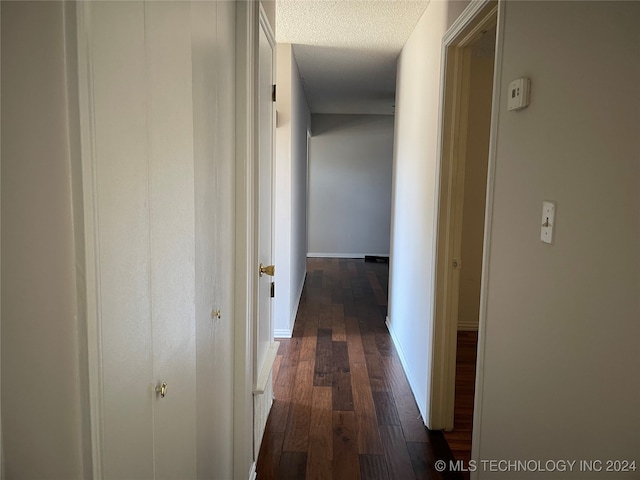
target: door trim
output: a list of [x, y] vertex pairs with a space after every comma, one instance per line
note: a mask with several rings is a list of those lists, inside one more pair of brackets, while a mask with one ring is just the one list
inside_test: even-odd
[[257, 253], [257, 173], [257, 136], [258, 34], [259, 2], [236, 2], [236, 187], [235, 208], [236, 234], [234, 298], [236, 316], [234, 331], [234, 407], [233, 418], [234, 428], [233, 451], [234, 479], [249, 479], [254, 462], [253, 455], [253, 357], [254, 320], [256, 316], [257, 283], [256, 279]]
[[[501, 81], [503, 61], [505, 17], [506, 1], [499, 0], [497, 15], [493, 94], [490, 133], [490, 138], [488, 162], [485, 218], [483, 256], [482, 265], [478, 336], [476, 366], [476, 374], [472, 439], [472, 458], [479, 458], [483, 395], [486, 336], [487, 306], [490, 285], [489, 282], [489, 271], [493, 214], [494, 209], [495, 175], [497, 157], [498, 119], [502, 106], [502, 98], [503, 86]], [[474, 480], [478, 477], [478, 472], [473, 472], [470, 477]]]
[[[455, 203], [460, 201], [460, 187], [464, 179], [464, 166], [461, 161], [464, 157], [458, 144], [460, 134], [466, 135], [466, 106], [468, 91], [468, 82], [465, 86], [465, 70], [468, 66], [468, 54], [464, 49], [480, 35], [482, 30], [496, 25], [496, 50], [488, 164], [483, 258], [476, 385], [475, 412], [479, 411], [481, 388], [486, 296], [488, 255], [490, 239], [498, 110], [499, 106], [501, 61], [504, 7], [504, 2], [496, 0], [479, 0], [471, 3], [443, 36], [440, 99], [440, 126], [438, 152], [439, 163], [437, 175], [439, 179], [436, 229], [437, 233], [434, 304], [434, 332], [433, 367], [430, 373], [431, 393], [429, 424], [431, 428], [449, 430], [453, 428], [457, 326], [457, 272], [451, 267], [460, 250], [461, 216], [455, 212]], [[474, 415], [474, 447], [476, 443], [477, 428]]]
[[[258, 365], [254, 360], [253, 373], [253, 394], [260, 394], [264, 393], [267, 379], [276, 356], [271, 351], [280, 344], [274, 345], [273, 327], [274, 305], [270, 302], [270, 328], [271, 332], [270, 339], [271, 343], [262, 365]], [[270, 181], [271, 187], [271, 237], [270, 242], [271, 246], [270, 257], [272, 262], [275, 257], [275, 237], [274, 218], [275, 211], [274, 198], [275, 186], [274, 182], [275, 148], [275, 127], [276, 123], [275, 112], [275, 102], [272, 101], [271, 156], [271, 177]], [[276, 43], [274, 33], [270, 25], [265, 10], [260, 2], [258, 16], [259, 26], [264, 32], [272, 51], [272, 74], [271, 83], [275, 85], [276, 61]], [[256, 161], [255, 168], [256, 184], [255, 197], [257, 203], [259, 196], [259, 148], [256, 146], [255, 157]], [[258, 218], [260, 211], [260, 206], [256, 203], [254, 212], [256, 229], [256, 258], [258, 258], [259, 241]], [[253, 330], [253, 348], [255, 353], [257, 349], [258, 339], [258, 315], [256, 310], [255, 323]], [[259, 307], [258, 288], [256, 283], [256, 294], [255, 301], [256, 309]], [[256, 89], [260, 88], [258, 83], [260, 71], [256, 70]], [[259, 132], [260, 126], [256, 123], [257, 129], [255, 133], [257, 142], [259, 142]], [[256, 110], [260, 98], [256, 97]], [[259, 30], [257, 40], [259, 49]], [[254, 276], [257, 269], [257, 262], [254, 272]], [[258, 117], [255, 122], [260, 122]], [[258, 54], [256, 60], [259, 61]]]
[[100, 277], [100, 252], [98, 220], [98, 202], [96, 182], [95, 121], [93, 79], [93, 68], [91, 54], [91, 2], [78, 2], [76, 6], [78, 71], [79, 109], [83, 199], [84, 211], [85, 262], [86, 268], [85, 279], [87, 302], [86, 306], [87, 324], [87, 353], [89, 390], [88, 394], [92, 466], [93, 479], [99, 480], [105, 477], [104, 468], [104, 420], [101, 335]]

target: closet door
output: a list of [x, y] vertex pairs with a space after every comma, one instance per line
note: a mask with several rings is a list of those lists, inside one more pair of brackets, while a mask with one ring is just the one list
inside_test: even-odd
[[149, 154], [147, 142], [147, 97], [144, 26], [144, 5], [140, 2], [95, 2], [86, 6], [89, 16], [89, 57], [92, 68], [89, 107], [93, 113], [94, 173], [95, 217], [98, 255], [97, 262], [100, 347], [102, 370], [102, 459], [105, 478], [113, 479], [134, 478], [153, 478], [153, 415], [152, 406], [155, 402], [153, 366], [152, 327], [149, 186]]
[[97, 294], [101, 389], [100, 452], [103, 476], [108, 479], [157, 479], [196, 478], [195, 387], [194, 247], [194, 186], [192, 84], [190, 6], [188, 2], [92, 2], [85, 5], [87, 45], [90, 69], [88, 103], [92, 118], [94, 189], [97, 260]]
[[145, 3], [145, 32], [147, 79], [147, 111], [150, 179], [149, 184], [153, 369], [153, 378], [157, 386], [167, 383], [166, 397], [157, 395], [153, 404], [154, 412], [155, 479], [188, 479], [196, 477], [195, 388], [195, 312], [194, 289], [195, 281], [194, 258], [195, 253], [194, 224], [194, 170], [190, 2], [152, 2]]
[[235, 233], [234, 214], [235, 174], [235, 3], [224, 1], [198, 1], [191, 4], [194, 139], [196, 250], [196, 345], [197, 365], [196, 412], [198, 479], [233, 479], [233, 392], [234, 298], [233, 294]]

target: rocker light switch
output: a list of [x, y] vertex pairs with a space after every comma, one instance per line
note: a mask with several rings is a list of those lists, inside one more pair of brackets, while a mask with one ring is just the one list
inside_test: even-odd
[[555, 203], [550, 201], [543, 201], [543, 206], [541, 228], [541, 241], [548, 244], [551, 244], [553, 239], [553, 231], [555, 223]]

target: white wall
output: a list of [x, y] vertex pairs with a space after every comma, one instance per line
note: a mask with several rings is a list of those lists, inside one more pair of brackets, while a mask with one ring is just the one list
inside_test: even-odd
[[86, 421], [86, 361], [83, 345], [86, 341], [83, 288], [84, 264], [81, 199], [76, 181], [80, 176], [77, 135], [77, 101], [68, 85], [74, 85], [75, 53], [74, 6], [60, 3], [2, 2], [2, 260], [2, 425], [5, 474], [9, 478], [89, 478], [91, 474], [90, 443]]
[[296, 61], [290, 44], [278, 44], [276, 72], [278, 121], [276, 131], [276, 152], [274, 168], [275, 228], [275, 237], [276, 293], [274, 315], [274, 332], [276, 337], [290, 337], [292, 331], [306, 271], [307, 231], [307, 135], [310, 121], [310, 114]]
[[422, 416], [428, 422], [428, 376], [432, 363], [427, 350], [432, 343], [434, 271], [434, 252], [436, 216], [437, 156], [441, 69], [442, 36], [464, 8], [467, 2], [430, 2], [399, 57], [397, 82], [394, 156], [389, 309], [389, 329], [402, 361]]
[[[484, 331], [484, 359], [480, 389], [482, 403], [477, 407], [475, 453], [481, 458], [554, 459], [624, 459], [640, 461], [640, 388], [638, 340], [640, 336], [640, 146], [638, 132], [640, 124], [640, 99], [637, 88], [640, 83], [640, 5], [636, 2], [508, 2], [506, 8], [494, 200], [488, 270], [488, 293]], [[506, 112], [505, 104], [507, 83], [524, 75], [532, 79], [531, 106], [520, 112]], [[554, 245], [546, 245], [539, 240], [542, 200], [557, 201]], [[639, 472], [587, 474], [576, 469], [561, 478], [637, 478]], [[481, 472], [478, 478], [503, 478], [499, 473]], [[535, 478], [558, 478], [557, 473], [538, 473]]]
[[309, 152], [309, 221], [308, 256], [361, 257], [365, 255], [389, 255], [389, 246], [391, 209], [391, 185], [393, 149], [393, 127], [394, 117], [389, 115], [348, 115], [314, 114], [312, 118], [312, 134]]
[[292, 155], [291, 176], [292, 189], [291, 194], [291, 222], [292, 226], [291, 235], [291, 291], [292, 295], [290, 303], [291, 327], [292, 329], [306, 274], [306, 263], [308, 239], [307, 234], [308, 221], [307, 217], [308, 173], [308, 132], [310, 128], [311, 117], [304, 89], [302, 84], [298, 67], [294, 56], [292, 56], [292, 79], [291, 83], [292, 107], [292, 127], [291, 150]]

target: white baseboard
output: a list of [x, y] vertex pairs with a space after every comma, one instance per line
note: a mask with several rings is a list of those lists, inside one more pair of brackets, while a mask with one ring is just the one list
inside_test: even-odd
[[274, 338], [291, 338], [299, 306], [304, 285], [304, 275], [302, 281], [296, 296], [295, 307], [292, 311], [288, 329], [274, 329]]
[[342, 258], [363, 259], [367, 256], [389, 257], [388, 253], [384, 254], [360, 253], [317, 253], [311, 252], [307, 254], [307, 258]]
[[424, 424], [426, 425], [426, 399], [423, 395], [416, 392], [414, 379], [412, 378], [411, 371], [408, 367], [408, 363], [401, 346], [395, 334], [389, 318], [387, 315], [385, 323], [392, 339], [394, 345], [398, 353], [399, 358], [412, 392], [414, 396]]
[[288, 329], [274, 329], [274, 338], [277, 339], [281, 338], [285, 339], [293, 337], [292, 336], [292, 331]]
[[260, 370], [253, 393], [254, 395], [259, 394], [263, 394], [266, 388], [279, 347], [279, 342], [273, 341], [269, 347], [263, 364]]
[[457, 329], [459, 331], [478, 331], [479, 326], [477, 322], [458, 322]]

